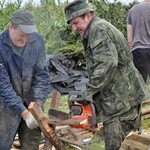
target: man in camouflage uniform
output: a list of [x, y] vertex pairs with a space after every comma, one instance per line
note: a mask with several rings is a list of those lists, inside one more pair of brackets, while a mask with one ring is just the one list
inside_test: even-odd
[[104, 127], [104, 131], [105, 147], [106, 150], [118, 150], [120, 147], [122, 142], [128, 133], [139, 128], [141, 120], [140, 116], [141, 108], [141, 102], [145, 99], [147, 94], [144, 88], [144, 82], [136, 69], [133, 64], [131, 56], [127, 42], [123, 35], [118, 29], [108, 22], [95, 16], [94, 15], [94, 11], [91, 4], [88, 3], [84, 0], [76, 0], [69, 4], [65, 8], [65, 12], [67, 23], [71, 25], [73, 30], [74, 31], [80, 34], [84, 47], [85, 51], [86, 65], [88, 73], [89, 78], [89, 82], [86, 88], [83, 92], [86, 100], [91, 101], [95, 106], [97, 113], [97, 122], [102, 122]]

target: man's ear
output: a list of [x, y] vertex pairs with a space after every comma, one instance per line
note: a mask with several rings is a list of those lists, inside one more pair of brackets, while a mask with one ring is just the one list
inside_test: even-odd
[[93, 14], [91, 12], [87, 12], [86, 15], [86, 16], [90, 21], [93, 17]]
[[9, 29], [12, 29], [13, 27], [12, 23], [10, 21], [9, 25]]

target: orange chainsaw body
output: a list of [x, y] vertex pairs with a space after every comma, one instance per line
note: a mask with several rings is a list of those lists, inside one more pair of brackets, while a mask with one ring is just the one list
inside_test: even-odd
[[70, 118], [79, 120], [79, 119], [84, 120], [79, 123], [81, 124], [75, 125], [69, 125], [74, 128], [78, 128], [95, 127], [96, 125], [96, 115], [95, 108], [92, 102], [88, 101], [85, 100], [83, 95], [81, 91], [74, 91], [73, 93], [73, 91], [69, 93], [68, 104], [69, 104], [70, 114]]
[[82, 110], [81, 114], [77, 114], [71, 115], [72, 120], [73, 119], [78, 119], [76, 120], [81, 119], [82, 119], [84, 120], [80, 123], [82, 124], [76, 125], [71, 125], [71, 127], [76, 128], [80, 128], [93, 127], [96, 123], [96, 115], [94, 110], [93, 109], [93, 103], [92, 105], [90, 104], [80, 104], [80, 106]]

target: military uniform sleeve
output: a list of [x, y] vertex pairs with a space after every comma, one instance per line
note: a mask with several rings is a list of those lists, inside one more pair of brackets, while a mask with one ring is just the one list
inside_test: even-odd
[[44, 45], [44, 40], [39, 50], [39, 54], [37, 60], [35, 68], [35, 71], [33, 79], [33, 95], [36, 101], [41, 105], [43, 104], [51, 91], [52, 90], [50, 84], [50, 78], [47, 64], [46, 63], [46, 55]]
[[10, 80], [9, 76], [2, 59], [2, 57], [0, 54], [0, 100], [5, 106], [6, 107], [7, 107], [12, 110], [12, 111], [16, 116], [17, 117], [21, 117], [21, 112], [23, 112], [26, 108], [23, 104], [23, 103], [20, 97], [18, 96], [17, 95], [12, 86]]
[[[85, 91], [84, 92], [85, 97], [92, 100], [92, 96], [96, 93], [103, 90], [103, 88], [107, 86], [112, 79], [115, 74], [118, 62], [118, 56], [116, 48], [114, 43], [113, 43], [106, 30], [97, 28], [98, 29], [94, 29], [92, 33], [90, 34], [89, 43], [89, 48], [87, 48], [91, 50], [92, 56], [93, 65], [88, 68], [90, 72], [89, 75], [89, 82]], [[89, 57], [88, 55], [87, 57]]]

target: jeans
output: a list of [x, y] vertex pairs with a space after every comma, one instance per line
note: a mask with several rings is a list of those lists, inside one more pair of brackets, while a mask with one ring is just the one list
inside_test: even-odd
[[147, 81], [147, 79], [150, 75], [150, 48], [139, 48], [132, 51], [133, 58], [133, 61], [135, 66], [141, 74], [145, 82]]

